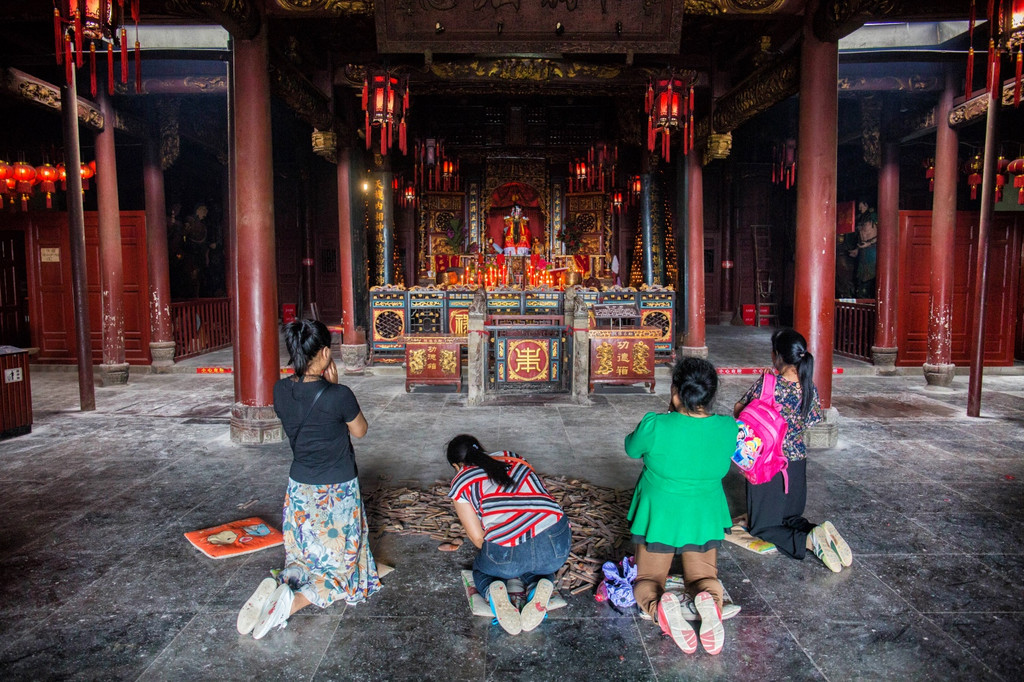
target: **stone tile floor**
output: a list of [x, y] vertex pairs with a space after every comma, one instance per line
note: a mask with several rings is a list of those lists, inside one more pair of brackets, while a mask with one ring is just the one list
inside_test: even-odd
[[[721, 656], [684, 655], [649, 623], [580, 594], [533, 632], [513, 637], [468, 612], [457, 571], [472, 562], [468, 544], [456, 553], [442, 553], [428, 537], [384, 535], [374, 553], [397, 569], [365, 606], [306, 610], [259, 642], [234, 630], [236, 611], [261, 578], [283, 561], [281, 548], [221, 561], [208, 560], [183, 540], [182, 532], [256, 514], [278, 524], [290, 456], [286, 443], [246, 449], [229, 442], [227, 411], [233, 398], [231, 376], [134, 374], [129, 385], [97, 389], [97, 411], [81, 414], [73, 372], [33, 372], [34, 432], [0, 444], [0, 680], [238, 680], [731, 679], [1019, 679], [1024, 653], [1024, 375], [985, 376], [981, 419], [965, 417], [967, 377], [957, 376], [952, 391], [925, 391], [922, 376], [878, 377], [847, 360], [852, 370], [833, 381], [833, 401], [841, 416], [838, 447], [810, 453], [808, 518], [834, 521], [855, 550], [854, 565], [837, 575], [816, 561], [757, 555], [727, 544], [720, 554], [720, 574], [742, 613], [726, 623], [727, 645]], [[660, 369], [656, 395], [628, 388], [602, 391], [589, 408], [556, 398], [539, 404], [466, 407], [465, 396], [420, 389], [406, 395], [401, 374], [390, 368], [346, 379], [362, 403], [371, 431], [356, 447], [362, 485], [426, 485], [446, 475], [443, 445], [456, 432], [474, 432], [488, 445], [521, 451], [544, 473], [576, 477], [604, 486], [631, 488], [641, 466], [622, 454], [622, 439], [646, 411], [663, 409], [668, 396], [669, 373]], [[761, 365], [765, 338], [748, 335], [726, 347], [711, 343], [711, 358], [723, 364]], [[753, 377], [724, 376], [717, 410], [726, 413]], [[725, 482], [736, 511], [741, 511], [742, 483], [731, 475]]]

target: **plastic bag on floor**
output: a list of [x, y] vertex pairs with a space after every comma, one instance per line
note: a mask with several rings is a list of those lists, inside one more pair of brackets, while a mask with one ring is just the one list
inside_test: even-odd
[[633, 584], [636, 580], [637, 572], [634, 556], [625, 556], [619, 565], [609, 561], [604, 563], [602, 567], [604, 579], [599, 586], [595, 596], [598, 602], [609, 601], [616, 607], [620, 609], [625, 609], [636, 604], [633, 592]]

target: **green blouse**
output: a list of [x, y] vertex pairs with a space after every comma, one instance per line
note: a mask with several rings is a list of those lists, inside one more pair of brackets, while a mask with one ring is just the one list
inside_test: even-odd
[[648, 543], [657, 543], [679, 548], [689, 545], [703, 545], [710, 541], [724, 539], [724, 530], [732, 525], [722, 481], [728, 471], [737, 440], [738, 426], [732, 417], [717, 415], [701, 418], [692, 417], [679, 413], [651, 413], [645, 415], [634, 431], [625, 438], [625, 449], [627, 456], [644, 459], [644, 467], [635, 489], [628, 517], [632, 534], [646, 538]]

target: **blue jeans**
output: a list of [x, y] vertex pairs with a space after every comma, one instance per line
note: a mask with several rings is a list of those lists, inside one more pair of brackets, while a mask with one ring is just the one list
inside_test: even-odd
[[565, 563], [571, 549], [571, 532], [567, 518], [564, 514], [557, 523], [537, 536], [526, 540], [514, 547], [508, 547], [485, 541], [473, 564], [473, 576], [475, 585], [480, 594], [487, 598], [489, 586], [496, 580], [520, 579], [527, 591], [531, 590], [540, 579], [552, 580], [556, 571]]

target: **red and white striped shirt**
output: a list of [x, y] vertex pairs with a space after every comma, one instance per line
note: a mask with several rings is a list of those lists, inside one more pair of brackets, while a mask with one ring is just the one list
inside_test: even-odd
[[[563, 511], [547, 491], [539, 478], [527, 464], [515, 461], [507, 470], [513, 482], [511, 486], [499, 486], [489, 479], [483, 469], [473, 466], [465, 466], [454, 478], [448, 495], [451, 499], [470, 503], [480, 518], [484, 531], [484, 540], [503, 546], [515, 546], [527, 539], [538, 535], [558, 522], [563, 517]], [[517, 457], [513, 452], [504, 451], [492, 453], [492, 457]]]

